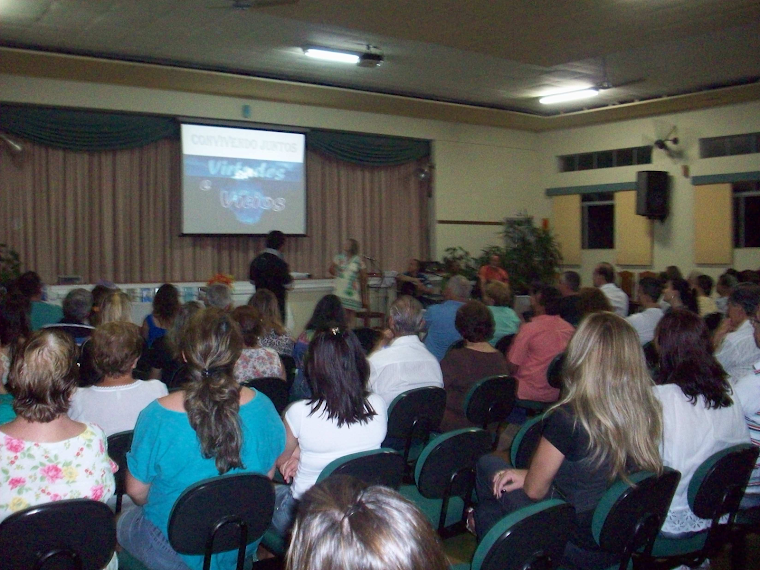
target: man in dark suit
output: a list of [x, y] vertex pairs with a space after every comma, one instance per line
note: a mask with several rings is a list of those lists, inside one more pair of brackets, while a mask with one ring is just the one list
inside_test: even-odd
[[288, 265], [284, 260], [281, 251], [285, 241], [285, 236], [281, 231], [275, 230], [268, 234], [266, 242], [266, 249], [253, 259], [250, 266], [249, 277], [252, 284], [258, 289], [268, 289], [277, 297], [283, 323], [286, 322], [285, 310], [286, 296], [286, 288], [292, 281]]

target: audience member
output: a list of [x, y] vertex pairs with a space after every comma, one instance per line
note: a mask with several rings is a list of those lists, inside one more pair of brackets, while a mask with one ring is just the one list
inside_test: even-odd
[[449, 564], [438, 536], [425, 516], [418, 508], [395, 491], [383, 486], [368, 486], [357, 479], [346, 476], [333, 476], [313, 487], [303, 495], [293, 530], [292, 540], [286, 556], [286, 570], [449, 570]]
[[6, 387], [0, 383], [0, 424], [6, 423], [14, 419], [16, 415], [13, 409], [13, 396], [7, 392]]
[[[70, 398], [77, 385], [77, 348], [72, 338], [63, 332], [54, 330], [42, 330], [32, 334], [15, 359], [9, 385], [16, 397], [13, 403], [17, 418], [0, 426], [0, 463], [4, 468], [0, 470], [0, 521], [16, 512], [35, 505], [64, 499], [85, 498], [105, 502], [113, 495], [115, 488], [113, 473], [116, 468], [107, 455], [106, 436], [98, 426], [72, 421], [67, 414]], [[113, 570], [119, 566], [115, 553], [106, 569]]]
[[661, 473], [662, 465], [658, 449], [662, 424], [660, 407], [651, 389], [651, 381], [643, 359], [638, 337], [632, 327], [615, 314], [604, 312], [587, 316], [570, 342], [565, 363], [565, 394], [562, 400], [546, 414], [541, 438], [528, 470], [510, 468], [505, 460], [495, 455], [486, 455], [478, 462], [477, 483], [478, 504], [475, 511], [475, 528], [481, 540], [494, 524], [507, 514], [558, 493], [576, 508], [576, 526], [572, 529], [562, 566], [603, 568], [615, 564], [615, 556], [601, 551], [593, 537], [591, 527], [594, 510], [613, 480], [626, 477], [634, 471], [645, 470]]
[[285, 380], [286, 376], [282, 362], [277, 352], [270, 348], [262, 347], [258, 341], [262, 332], [262, 322], [258, 312], [254, 307], [246, 305], [235, 308], [231, 313], [232, 317], [239, 326], [241, 330], [244, 346], [240, 356], [235, 364], [233, 374], [236, 380], [240, 383], [263, 377], [278, 377]]
[[92, 305], [89, 317], [89, 324], [96, 327], [100, 321], [99, 316], [100, 308], [104, 298], [108, 295], [113, 292], [115, 288], [112, 283], [108, 282], [107, 283], [99, 282], [92, 290]]
[[616, 286], [615, 281], [615, 270], [611, 264], [604, 262], [595, 267], [592, 278], [594, 286], [600, 289], [607, 298], [615, 313], [622, 317], [628, 316], [629, 299], [626, 293]]
[[172, 325], [174, 320], [179, 312], [181, 305], [179, 296], [179, 292], [176, 287], [170, 284], [163, 284], [158, 289], [153, 300], [153, 312], [144, 319], [141, 330], [141, 333], [147, 344], [147, 348], [150, 348], [157, 339], [165, 335], [167, 331]]
[[662, 282], [655, 278], [651, 277], [642, 277], [637, 285], [638, 291], [638, 301], [643, 310], [626, 318], [629, 324], [631, 324], [638, 334], [642, 346], [650, 342], [654, 339], [655, 330], [664, 313], [658, 302], [662, 294], [663, 286]]
[[345, 244], [344, 251], [334, 257], [328, 271], [334, 278], [333, 294], [339, 298], [344, 308], [349, 326], [353, 326], [356, 312], [361, 310], [365, 304], [364, 293], [364, 288], [367, 282], [366, 267], [359, 252], [359, 245], [356, 239], [348, 239]]
[[396, 276], [397, 286], [399, 294], [411, 296], [415, 298], [419, 298], [425, 295], [433, 294], [433, 291], [430, 282], [426, 275], [421, 270], [420, 261], [416, 259], [410, 259], [408, 264], [407, 271]]
[[705, 317], [706, 315], [718, 312], [718, 309], [715, 300], [712, 299], [712, 293], [714, 282], [712, 278], [707, 275], [701, 274], [696, 277], [696, 285], [694, 288], [698, 303], [699, 315]]
[[168, 393], [165, 385], [157, 380], [135, 380], [131, 375], [141, 354], [143, 343], [139, 329], [134, 323], [118, 322], [104, 323], [94, 331], [90, 340], [90, 346], [93, 365], [100, 379], [95, 385], [77, 389], [74, 393], [68, 413], [70, 418], [74, 420], [94, 423], [104, 430], [106, 436], [134, 429], [139, 413], [150, 403]]
[[[173, 505], [184, 490], [198, 481], [220, 475], [249, 472], [273, 475], [275, 460], [283, 450], [285, 442], [284, 428], [271, 401], [263, 394], [239, 385], [233, 376], [233, 367], [243, 347], [240, 331], [228, 313], [216, 308], [209, 308], [194, 314], [179, 347], [187, 363], [189, 381], [183, 390], [174, 392], [149, 404], [139, 415], [131, 450], [127, 455], [126, 487], [128, 495], [139, 508], [128, 510], [117, 521], [117, 539], [122, 548], [151, 568], [184, 568], [183, 564], [194, 570], [202, 568], [203, 556], [176, 554], [167, 540], [167, 526]], [[214, 555], [212, 563], [217, 568], [234, 567], [237, 555], [235, 550]], [[248, 545], [248, 556], [256, 552], [258, 541]]]
[[716, 300], [716, 305], [719, 312], [726, 314], [728, 306], [728, 301], [731, 294], [738, 283], [736, 277], [726, 272], [720, 276], [717, 282], [716, 289], [718, 296]]
[[575, 330], [572, 326], [558, 315], [558, 306], [561, 294], [554, 286], [541, 286], [531, 292], [531, 306], [535, 314], [531, 321], [521, 326], [508, 352], [507, 359], [516, 370], [514, 374], [518, 383], [516, 396], [520, 399], [547, 402], [555, 402], [559, 395], [559, 390], [550, 386], [547, 381], [546, 375], [548, 367], [555, 356], [564, 351]]
[[505, 284], [509, 284], [509, 277], [507, 272], [502, 266], [501, 256], [496, 253], [492, 253], [489, 257], [489, 263], [480, 267], [478, 274], [478, 279], [480, 291], [485, 293], [487, 283], [490, 281], [497, 281]]
[[231, 310], [233, 305], [232, 296], [232, 291], [231, 287], [223, 283], [213, 283], [207, 287], [204, 299], [205, 307], [212, 307], [227, 311]]
[[580, 299], [579, 292], [581, 282], [580, 275], [574, 271], [565, 271], [560, 276], [557, 287], [563, 297], [559, 302], [559, 315], [574, 327], [577, 327], [581, 318], [581, 312], [579, 306]]
[[248, 305], [252, 306], [257, 309], [262, 321], [262, 335], [259, 341], [262, 347], [270, 348], [281, 354], [292, 356], [294, 347], [294, 341], [283, 324], [277, 298], [269, 289], [257, 289], [248, 301]]
[[495, 326], [493, 335], [488, 342], [494, 347], [504, 336], [517, 334], [521, 321], [511, 306], [511, 293], [508, 285], [498, 281], [491, 281], [486, 285], [485, 294], [490, 304], [488, 308], [494, 319]]
[[760, 359], [760, 349], [755, 345], [752, 325], [749, 318], [755, 314], [760, 304], [760, 286], [743, 282], [734, 289], [729, 299], [727, 315], [713, 335], [713, 343], [715, 350], [715, 356], [729, 376], [729, 381], [733, 383], [753, 371], [753, 364]]
[[13, 357], [18, 347], [22, 345], [31, 334], [31, 326], [27, 302], [18, 295], [12, 294], [5, 297], [0, 306], [0, 378], [3, 386], [7, 383]]
[[388, 330], [384, 336], [383, 345], [369, 356], [370, 373], [368, 384], [369, 390], [382, 397], [388, 407], [398, 394], [412, 389], [429, 386], [444, 387], [440, 363], [425, 347], [418, 337], [424, 326], [422, 304], [412, 297], [404, 295], [397, 298], [389, 307]]
[[578, 299], [578, 310], [580, 314], [580, 320], [590, 314], [600, 312], [613, 312], [613, 309], [607, 297], [598, 289], [594, 287], [584, 287], [579, 290]]
[[[749, 429], [751, 441], [756, 445], [760, 446], [760, 359], [754, 363], [752, 371], [734, 383], [734, 393], [742, 407], [745, 420]], [[760, 507], [760, 459], [758, 459], [742, 502], [742, 508]], [[756, 346], [760, 349], [760, 306], [750, 320], [754, 329], [754, 338]]]
[[663, 438], [661, 449], [663, 464], [681, 472], [681, 478], [662, 529], [661, 534], [671, 537], [697, 532], [710, 526], [711, 521], [697, 517], [689, 506], [687, 495], [689, 484], [697, 468], [710, 456], [733, 445], [749, 442], [749, 436], [740, 405], [730, 398], [731, 389], [726, 379], [726, 374], [712, 354], [710, 334], [703, 320], [695, 313], [682, 309], [673, 309], [661, 319], [656, 332], [656, 342], [660, 356], [655, 393], [663, 408]]
[[461, 306], [456, 312], [455, 323], [456, 329], [464, 340], [464, 348], [451, 348], [441, 362], [444, 387], [446, 391], [446, 410], [441, 426], [442, 431], [448, 431], [472, 425], [466, 418], [464, 408], [465, 397], [472, 385], [483, 378], [496, 375], [508, 374], [509, 370], [503, 354], [488, 343], [494, 331], [494, 317], [483, 303], [473, 300]]
[[335, 459], [350, 454], [379, 448], [386, 435], [387, 421], [385, 402], [380, 396], [367, 392], [369, 365], [355, 336], [350, 330], [333, 326], [317, 332], [310, 344], [306, 367], [312, 395], [311, 399], [296, 401], [289, 406], [284, 415], [287, 438], [286, 449], [277, 460], [277, 465], [285, 481], [292, 485], [276, 485], [276, 500], [271, 529], [283, 537], [292, 525], [298, 503], [303, 494], [314, 485], [323, 468]]
[[31, 308], [30, 319], [32, 331], [40, 330], [45, 325], [57, 323], [63, 318], [63, 313], [61, 307], [43, 301], [44, 287], [43, 283], [39, 275], [32, 271], [28, 271], [20, 276], [16, 281], [15, 286], [16, 290], [27, 300]]
[[660, 275], [661, 281], [665, 282], [675, 280], [684, 279], [683, 275], [679, 267], [672, 265], [666, 267], [665, 271]]
[[147, 367], [150, 371], [149, 378], [160, 380], [171, 390], [178, 388], [186, 381], [185, 374], [186, 368], [180, 352], [180, 341], [187, 324], [197, 312], [204, 308], [202, 303], [198, 301], [190, 301], [181, 306], [180, 310], [167, 334], [157, 339], [147, 353], [145, 357]]
[[265, 250], [255, 257], [251, 263], [249, 271], [249, 277], [257, 292], [262, 289], [270, 290], [276, 298], [281, 322], [286, 322], [286, 292], [293, 280], [290, 274], [288, 265], [285, 261], [282, 252], [285, 242], [285, 235], [280, 230], [272, 230], [266, 238]]
[[686, 280], [682, 279], [673, 279], [667, 281], [663, 290], [662, 299], [666, 302], [670, 309], [686, 309], [698, 314], [699, 309], [695, 293], [691, 288]]
[[87, 289], [81, 288], [75, 288], [68, 292], [62, 303], [63, 317], [60, 322], [55, 324], [45, 325], [46, 328], [54, 327], [72, 336], [77, 345], [81, 346], [90, 335], [95, 328], [87, 323], [93, 302], [92, 294]]
[[443, 359], [449, 347], [455, 342], [462, 338], [455, 326], [455, 317], [458, 310], [469, 298], [472, 287], [470, 282], [464, 276], [456, 275], [448, 280], [443, 295], [445, 299], [443, 303], [430, 306], [427, 310], [425, 316], [428, 327], [427, 335], [424, 342], [426, 347], [439, 361]]
[[747, 269], [740, 272], [737, 277], [739, 283], [750, 283], [760, 285], [760, 274], [756, 271]]
[[348, 328], [346, 313], [338, 296], [330, 294], [321, 298], [316, 305], [310, 319], [307, 323], [304, 330], [298, 338], [294, 347], [293, 355], [298, 371], [290, 392], [291, 400], [306, 399], [311, 398], [311, 391], [306, 377], [304, 365], [310, 342], [317, 330], [323, 329], [336, 323], [339, 328]]

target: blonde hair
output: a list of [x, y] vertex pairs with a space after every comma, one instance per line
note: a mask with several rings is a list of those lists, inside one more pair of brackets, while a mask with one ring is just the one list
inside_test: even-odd
[[510, 306], [511, 302], [511, 292], [509, 287], [507, 284], [493, 280], [488, 282], [485, 287], [485, 292], [487, 296], [493, 299], [495, 306]]
[[98, 326], [110, 322], [119, 322], [117, 321], [131, 322], [132, 314], [132, 305], [128, 295], [122, 291], [114, 291], [103, 298], [100, 307], [98, 321]]
[[662, 411], [653, 389], [653, 382], [648, 374], [637, 332], [624, 319], [610, 312], [589, 314], [582, 322], [567, 347], [565, 365], [563, 371], [566, 395], [555, 407], [566, 405], [572, 406], [575, 416], [589, 436], [590, 461], [598, 466], [608, 462], [610, 467], [609, 480], [620, 478], [627, 480], [627, 466], [632, 462], [639, 469], [661, 473], [662, 465], [659, 448], [662, 432]]

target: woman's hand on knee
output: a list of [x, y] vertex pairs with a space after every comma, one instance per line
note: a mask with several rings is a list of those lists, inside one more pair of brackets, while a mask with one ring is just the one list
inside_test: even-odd
[[494, 476], [493, 483], [493, 492], [495, 497], [498, 498], [505, 492], [509, 492], [523, 488], [527, 470], [511, 469], [506, 469], [497, 472]]

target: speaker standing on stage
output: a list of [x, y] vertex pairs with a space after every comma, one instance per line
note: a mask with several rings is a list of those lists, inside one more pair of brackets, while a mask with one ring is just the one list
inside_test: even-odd
[[286, 322], [286, 290], [288, 285], [292, 283], [292, 278], [290, 274], [288, 265], [284, 260], [281, 251], [285, 241], [285, 236], [281, 231], [275, 230], [268, 234], [266, 242], [266, 249], [252, 260], [249, 275], [251, 283], [258, 289], [268, 289], [276, 296], [283, 322]]
[[333, 293], [339, 298], [346, 312], [349, 326], [353, 326], [356, 311], [361, 310], [364, 305], [363, 292], [367, 277], [365, 265], [359, 253], [359, 246], [356, 239], [347, 239], [345, 246], [345, 250], [335, 256], [328, 272], [335, 277]]

